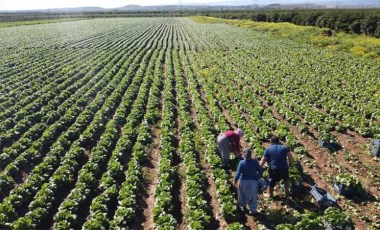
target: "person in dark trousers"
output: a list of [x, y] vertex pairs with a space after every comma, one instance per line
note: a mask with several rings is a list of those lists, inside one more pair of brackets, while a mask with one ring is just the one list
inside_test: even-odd
[[[271, 136], [271, 146], [266, 149], [262, 158], [260, 162], [260, 166], [263, 166], [267, 161], [269, 166], [269, 176], [270, 180], [269, 189], [269, 197], [273, 197], [273, 192], [275, 184], [280, 181], [284, 180], [285, 187], [285, 191], [286, 195], [290, 195], [289, 185], [290, 183], [289, 178], [289, 165], [290, 165], [292, 167], [293, 158], [290, 152], [289, 148], [281, 144], [277, 136]], [[289, 158], [289, 164], [288, 166], [288, 160]]]
[[239, 162], [238, 169], [234, 178], [234, 186], [239, 180], [238, 193], [238, 204], [241, 210], [245, 210], [247, 205], [249, 206], [249, 215], [257, 215], [258, 195], [258, 182], [261, 177], [263, 172], [261, 167], [256, 159], [252, 159], [252, 152], [249, 148], [244, 150], [243, 155], [244, 159]]
[[235, 152], [237, 156], [240, 150], [240, 138], [244, 133], [242, 129], [238, 129], [234, 131], [228, 131], [223, 133], [218, 136], [217, 140], [218, 148], [220, 152], [222, 160], [224, 167], [228, 167], [228, 164], [231, 152]]

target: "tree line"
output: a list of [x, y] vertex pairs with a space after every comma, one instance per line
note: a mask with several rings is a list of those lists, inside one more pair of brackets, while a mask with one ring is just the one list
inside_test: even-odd
[[226, 19], [245, 19], [263, 22], [287, 22], [307, 26], [314, 26], [322, 28], [328, 28], [340, 32], [356, 34], [362, 34], [379, 38], [380, 36], [380, 9], [344, 9], [322, 10], [265, 10], [243, 11], [208, 12], [204, 15], [209, 16], [218, 17]]

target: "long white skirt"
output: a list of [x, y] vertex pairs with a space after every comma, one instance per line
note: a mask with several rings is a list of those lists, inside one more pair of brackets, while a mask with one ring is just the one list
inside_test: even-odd
[[241, 180], [239, 181], [238, 194], [238, 202], [240, 207], [246, 207], [246, 205], [249, 205], [250, 211], [255, 212], [256, 212], [257, 207], [258, 203], [258, 181], [254, 180]]

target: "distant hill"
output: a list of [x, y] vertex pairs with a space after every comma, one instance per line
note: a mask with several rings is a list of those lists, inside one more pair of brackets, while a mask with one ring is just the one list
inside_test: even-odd
[[0, 12], [8, 12], [13, 13], [11, 12], [22, 13], [39, 13], [43, 12], [44, 13], [72, 13], [89, 12], [93, 12], [106, 11], [108, 10], [100, 7], [73, 7], [71, 8], [60, 8], [46, 9], [28, 10], [22, 10], [8, 11], [0, 10]]
[[115, 9], [119, 10], [134, 11], [138, 11], [143, 9], [143, 6], [137, 5], [127, 5], [122, 7], [116, 8]]
[[129, 5], [126, 6], [113, 9], [113, 10], [122, 11], [168, 11], [189, 10], [226, 10], [231, 9], [229, 10], [238, 9], [238, 10], [251, 9], [256, 7], [258, 6], [250, 5], [243, 5], [239, 6], [227, 5], [201, 5], [197, 4], [199, 5], [165, 5], [151, 6]]

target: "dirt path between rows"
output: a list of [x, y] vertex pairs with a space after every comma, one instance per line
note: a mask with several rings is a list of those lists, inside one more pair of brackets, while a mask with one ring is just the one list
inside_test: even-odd
[[137, 221], [141, 225], [135, 227], [140, 227], [145, 230], [149, 230], [154, 229], [153, 211], [155, 199], [154, 200], [156, 185], [157, 187], [158, 171], [158, 167], [160, 156], [159, 144], [160, 142], [160, 131], [156, 126], [152, 130], [153, 144], [152, 149], [148, 153], [148, 161], [142, 165], [142, 169], [143, 173], [148, 180], [144, 181], [144, 185], [143, 185], [140, 193], [144, 199], [138, 199], [138, 206], [142, 215], [137, 214], [136, 217], [142, 217], [142, 219]]

